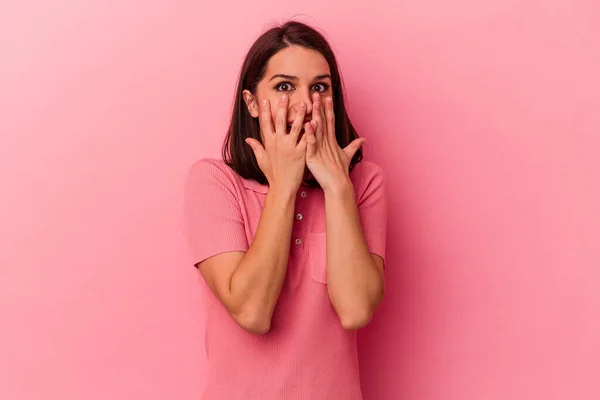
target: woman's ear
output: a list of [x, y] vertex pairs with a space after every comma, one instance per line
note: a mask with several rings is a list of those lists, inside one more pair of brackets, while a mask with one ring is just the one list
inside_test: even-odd
[[259, 114], [259, 111], [257, 101], [255, 96], [248, 90], [244, 90], [242, 94], [247, 107], [249, 112], [253, 118], [258, 118]]

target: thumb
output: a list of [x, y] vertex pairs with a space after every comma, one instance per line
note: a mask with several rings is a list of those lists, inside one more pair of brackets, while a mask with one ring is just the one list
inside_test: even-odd
[[358, 138], [353, 141], [347, 146], [343, 149], [346, 154], [347, 154], [349, 158], [352, 158], [361, 146], [365, 143], [366, 143], [367, 139], [363, 138]]
[[253, 138], [246, 138], [245, 141], [252, 149], [257, 159], [259, 159], [263, 154], [265, 150], [261, 143], [257, 140]]

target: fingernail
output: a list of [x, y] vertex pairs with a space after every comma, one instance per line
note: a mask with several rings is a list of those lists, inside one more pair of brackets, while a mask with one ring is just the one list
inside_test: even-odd
[[287, 97], [286, 95], [282, 95], [281, 100], [283, 102], [287, 101]]
[[303, 101], [299, 103], [299, 107], [302, 109], [303, 109], [307, 106], [306, 105]]
[[328, 97], [327, 100], [328, 104], [331, 104], [329, 105], [333, 104], [333, 99], [330, 97]]
[[266, 100], [262, 100], [261, 104], [264, 106], [267, 106], [268, 105], [268, 101]]

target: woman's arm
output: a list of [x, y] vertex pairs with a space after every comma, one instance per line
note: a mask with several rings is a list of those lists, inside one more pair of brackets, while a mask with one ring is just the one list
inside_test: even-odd
[[342, 326], [346, 329], [357, 329], [366, 325], [371, 319], [373, 313], [383, 297], [384, 291], [383, 258], [370, 253], [363, 233], [352, 182], [348, 179], [345, 183], [338, 185], [335, 189], [325, 189], [327, 257], [327, 281], [329, 295], [333, 306], [340, 319]]
[[[325, 108], [318, 93], [313, 96], [313, 119], [305, 130], [308, 145], [306, 154], [307, 166], [324, 191], [326, 212], [327, 268], [327, 280], [329, 297], [343, 327], [347, 329], [357, 329], [367, 324], [383, 296], [384, 288], [383, 266], [384, 260], [379, 256], [369, 253], [369, 247], [382, 256], [385, 249], [385, 229], [387, 225], [387, 208], [384, 175], [380, 169], [371, 167], [366, 177], [364, 167], [361, 173], [361, 200], [358, 206], [349, 168], [352, 159], [358, 150], [365, 142], [365, 138], [356, 138], [342, 149], [337, 141], [332, 97], [325, 98]], [[366, 223], [364, 232], [361, 222]]]
[[270, 328], [272, 314], [278, 299], [287, 268], [295, 203], [295, 195], [286, 190], [281, 190], [271, 187], [268, 192], [255, 236], [247, 252], [234, 252], [222, 253], [199, 263], [198, 267], [209, 287], [239, 325], [246, 331], [258, 334], [266, 334]]
[[[255, 235], [249, 247], [240, 238], [245, 235], [236, 199], [231, 199], [230, 190], [220, 190], [207, 194], [200, 185], [188, 192], [200, 194], [191, 197], [190, 221], [201, 220], [203, 227], [199, 232], [218, 232], [218, 236], [211, 238], [212, 244], [206, 247], [213, 250], [224, 246], [218, 241], [222, 238], [228, 238], [230, 250], [204, 260], [198, 266], [207, 284], [239, 325], [249, 332], [264, 334], [270, 330], [272, 315], [278, 299], [285, 276], [288, 261], [296, 195], [305, 171], [306, 139], [298, 140], [307, 107], [301, 103], [290, 132], [287, 132], [288, 97], [282, 94], [277, 109], [274, 128], [269, 100], [261, 100], [260, 113], [255, 110], [253, 101], [249, 110], [254, 118], [258, 117], [263, 143], [253, 138], [245, 138], [246, 142], [252, 149], [260, 168], [269, 182], [269, 188]], [[229, 208], [214, 215], [212, 208], [221, 209], [221, 203], [229, 203]], [[198, 232], [198, 228], [192, 222], [189, 232]], [[209, 207], [198, 212], [195, 208], [204, 205]], [[198, 184], [210, 174], [201, 174]], [[228, 221], [223, 221], [223, 215], [228, 215]], [[242, 249], [246, 252], [235, 251]]]

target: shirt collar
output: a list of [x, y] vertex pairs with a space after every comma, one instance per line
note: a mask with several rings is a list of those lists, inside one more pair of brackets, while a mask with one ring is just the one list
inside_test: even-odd
[[266, 194], [268, 190], [269, 186], [267, 185], [263, 185], [254, 180], [242, 178], [242, 181], [245, 188], [252, 190], [259, 193]]

